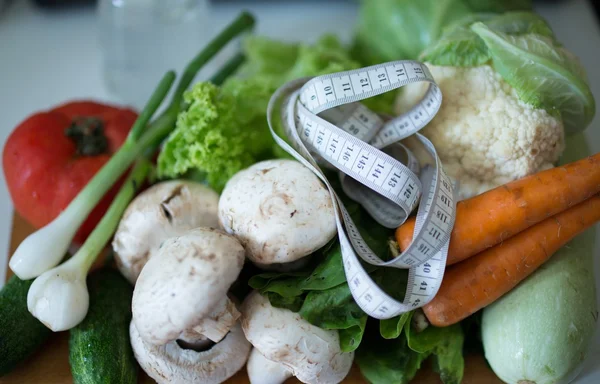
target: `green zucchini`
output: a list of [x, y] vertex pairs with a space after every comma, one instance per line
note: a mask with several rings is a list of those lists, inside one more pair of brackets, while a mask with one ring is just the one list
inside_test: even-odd
[[138, 367], [134, 357], [129, 338], [129, 324], [131, 320], [131, 304], [133, 289], [129, 282], [114, 269], [104, 268], [91, 273], [87, 282], [90, 298], [90, 306], [86, 318], [77, 326], [70, 330], [69, 349], [69, 360], [73, 379], [75, 384], [92, 384], [107, 383], [132, 384], [137, 383]]
[[33, 279], [25, 281], [13, 276], [2, 289], [0, 292], [0, 377], [6, 374], [16, 367], [18, 363], [24, 360], [34, 352], [47, 340], [52, 332], [34, 317], [30, 313], [27, 308], [27, 295], [29, 288], [33, 282]]

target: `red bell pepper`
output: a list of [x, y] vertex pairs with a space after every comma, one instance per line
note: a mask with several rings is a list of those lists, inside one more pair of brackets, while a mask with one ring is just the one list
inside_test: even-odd
[[[45, 112], [35, 113], [18, 125], [8, 138], [3, 151], [3, 168], [11, 198], [17, 212], [35, 227], [40, 228], [52, 221], [72, 200], [123, 143], [138, 114], [134, 110], [88, 101], [75, 101], [64, 104]], [[83, 242], [102, 217], [120, 186], [118, 181], [91, 213], [79, 230], [74, 240], [77, 244]]]

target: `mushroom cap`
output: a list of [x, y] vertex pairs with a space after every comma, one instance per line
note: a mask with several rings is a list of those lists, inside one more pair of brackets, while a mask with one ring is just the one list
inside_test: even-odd
[[120, 271], [130, 282], [134, 283], [148, 259], [152, 257], [158, 249], [163, 241], [170, 237], [177, 236], [190, 229], [201, 227], [218, 227], [218, 217], [217, 210], [219, 197], [217, 193], [200, 183], [184, 180], [175, 180], [155, 184], [137, 196], [130, 204], [124, 213], [116, 232], [112, 244], [117, 265]]
[[204, 384], [216, 384], [221, 383], [231, 377], [244, 366], [250, 351], [250, 344], [245, 338], [238, 322], [223, 340], [205, 351], [197, 352], [191, 349], [182, 349], [175, 340], [163, 345], [154, 345], [145, 342], [140, 336], [133, 320], [130, 325], [130, 336], [132, 348], [136, 359], [145, 372], [158, 383], [181, 384], [199, 383]]
[[160, 345], [176, 339], [185, 331], [200, 323], [202, 319], [209, 316], [227, 297], [227, 292], [231, 285], [237, 278], [243, 266], [245, 253], [243, 248], [236, 238], [217, 229], [209, 228], [198, 228], [188, 231], [184, 235], [165, 240], [156, 254], [146, 264], [139, 277], [133, 293], [132, 306], [133, 319], [141, 337], [148, 343]]
[[314, 173], [297, 161], [281, 159], [260, 162], [234, 175], [227, 183], [219, 201], [219, 219], [222, 226], [227, 232], [235, 235], [244, 244], [249, 258], [254, 262], [260, 265], [292, 262], [308, 255], [325, 245], [336, 235], [335, 211], [329, 192]]
[[280, 363], [271, 361], [266, 358], [255, 348], [253, 348], [248, 359], [246, 367], [250, 384], [282, 384], [289, 378], [293, 376], [291, 371], [287, 367]]
[[242, 305], [242, 327], [247, 339], [266, 359], [283, 364], [303, 383], [320, 384], [340, 383], [350, 371], [354, 356], [353, 352], [344, 353], [340, 350], [338, 331], [325, 330], [311, 324], [305, 320], [298, 314], [286, 309], [275, 308], [270, 303], [268, 299], [255, 291], [248, 296]]

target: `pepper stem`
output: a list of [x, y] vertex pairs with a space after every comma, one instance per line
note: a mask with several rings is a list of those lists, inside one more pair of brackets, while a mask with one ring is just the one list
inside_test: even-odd
[[94, 156], [106, 153], [108, 146], [108, 141], [104, 133], [104, 121], [96, 117], [75, 117], [69, 127], [65, 129], [64, 134], [74, 142], [76, 146], [76, 154], [83, 156]]

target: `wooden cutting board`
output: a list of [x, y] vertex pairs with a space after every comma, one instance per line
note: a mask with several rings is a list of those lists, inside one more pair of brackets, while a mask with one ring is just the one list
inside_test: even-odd
[[[0, 384], [21, 384], [25, 383], [32, 384], [40, 383], [47, 384], [65, 384], [73, 382], [68, 362], [68, 331], [54, 334], [43, 347], [29, 359], [23, 363], [15, 370], [0, 379]], [[466, 356], [464, 384], [498, 384], [502, 383], [489, 368], [482, 356]], [[19, 216], [15, 214], [13, 221], [10, 250], [10, 256], [24, 238], [33, 231], [32, 227]], [[441, 384], [440, 377], [427, 366], [420, 370], [413, 382], [421, 384]], [[368, 383], [362, 378], [358, 369], [354, 367], [350, 374], [342, 383], [349, 384], [361, 384]], [[244, 369], [227, 382], [227, 384], [244, 384], [249, 383]], [[155, 382], [140, 370], [140, 383], [147, 384]], [[296, 379], [290, 379], [285, 384], [300, 383]], [[11, 275], [9, 269], [7, 278]]]

